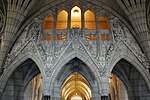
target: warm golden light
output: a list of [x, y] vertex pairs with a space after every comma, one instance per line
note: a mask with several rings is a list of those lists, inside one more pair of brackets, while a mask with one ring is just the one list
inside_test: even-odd
[[46, 16], [45, 19], [43, 27], [43, 29], [52, 29], [53, 27], [54, 22], [54, 18], [50, 16]]
[[82, 97], [76, 95], [74, 96], [73, 97], [72, 95], [71, 100], [83, 100]]
[[71, 11], [71, 28], [72, 28], [76, 27], [81, 28], [81, 9], [77, 6], [76, 6], [72, 8]]
[[76, 72], [73, 73], [73, 74], [68, 77], [62, 86], [61, 95], [62, 98], [65, 98], [62, 100], [90, 100], [91, 97], [92, 99], [92, 94], [88, 83], [84, 77], [78, 73]]
[[103, 29], [106, 30], [104, 29], [108, 30], [109, 28], [108, 20], [107, 17], [103, 16], [100, 16], [98, 20], [99, 22], [99, 29]]
[[77, 17], [79, 16], [79, 11], [78, 10], [74, 10], [74, 16]]
[[57, 18], [57, 22], [56, 29], [66, 29], [67, 28], [67, 24], [68, 14], [65, 10], [63, 10], [58, 14]]
[[93, 12], [89, 10], [87, 10], [84, 14], [85, 24], [85, 28], [88, 29], [96, 29], [95, 16]]

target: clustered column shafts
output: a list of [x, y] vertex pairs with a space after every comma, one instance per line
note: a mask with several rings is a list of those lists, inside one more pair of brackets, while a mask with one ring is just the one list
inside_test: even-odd
[[84, 12], [85, 12], [83, 8], [81, 10], [81, 25], [82, 33], [83, 33], [85, 26], [85, 25]]
[[[54, 18], [53, 31], [53, 41], [52, 39], [53, 50], [51, 51], [55, 52], [55, 46], [54, 48], [55, 44], [56, 36], [57, 36], [56, 31], [57, 19], [57, 17], [58, 13], [56, 13], [57, 9], [55, 9]], [[54, 57], [54, 53], [52, 53], [53, 55]]]
[[71, 27], [71, 8], [69, 8], [68, 13], [68, 20], [67, 27], [69, 31]]
[[108, 100], [108, 96], [101, 96], [101, 100]]
[[[11, 48], [11, 47], [15, 41], [15, 40], [18, 34], [17, 33], [21, 24], [23, 21], [26, 15], [28, 15], [28, 13], [29, 9], [33, 6], [29, 6], [32, 5], [37, 1], [33, 0], [21, 0], [18, 2], [14, 0], [15, 1], [11, 0], [7, 0], [6, 12], [7, 14], [6, 19], [6, 23], [4, 31], [4, 35], [3, 35], [1, 48], [0, 53], [0, 74], [2, 74], [3, 68], [4, 63], [8, 53]], [[21, 7], [19, 6], [22, 5]], [[15, 35], [16, 37], [14, 37]], [[27, 9], [24, 9], [25, 8]]]
[[50, 97], [51, 96], [46, 96], [48, 95], [44, 96], [44, 100], [51, 100]]
[[69, 8], [68, 13], [68, 18], [67, 27], [68, 31], [67, 29], [68, 33], [67, 31], [67, 37], [69, 40], [69, 35], [71, 27], [71, 8]]

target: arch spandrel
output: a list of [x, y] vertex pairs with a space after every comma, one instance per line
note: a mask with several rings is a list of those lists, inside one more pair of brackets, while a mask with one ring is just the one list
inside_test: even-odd
[[[18, 31], [18, 35], [20, 35], [23, 30], [26, 26], [27, 25], [36, 17], [40, 15], [42, 13], [40, 12], [44, 12], [42, 14], [46, 12], [51, 8], [53, 7], [51, 6], [55, 6], [54, 5], [62, 3], [66, 1], [67, 0], [62, 0], [64, 1], [58, 1], [57, 3], [57, 1], [52, 5], [47, 5], [43, 7], [45, 8], [41, 8], [41, 11], [39, 12], [34, 13], [36, 14], [32, 14], [34, 15], [30, 17], [28, 21], [24, 22], [26, 23], [22, 25], [24, 26], [21, 28], [22, 29]], [[93, 3], [97, 5], [104, 5], [102, 7], [105, 9], [110, 9], [107, 11], [113, 12], [115, 16], [116, 16], [120, 19], [124, 21], [122, 22], [124, 22], [127, 27], [128, 25], [128, 27], [132, 32], [132, 33], [136, 34], [135, 33], [131, 27], [129, 25], [127, 21], [125, 21], [123, 17], [115, 11], [113, 10], [109, 7], [101, 2], [97, 2], [96, 0], [92, 1], [88, 1], [88, 2]]]
[[41, 64], [39, 59], [35, 56], [30, 54], [25, 54], [27, 55], [23, 55], [16, 57], [16, 61], [15, 59], [9, 66], [8, 65], [4, 72], [0, 78], [2, 81], [0, 81], [0, 87], [1, 85], [0, 90], [0, 92], [3, 92], [7, 83], [10, 76], [11, 76], [18, 66], [19, 66], [24, 62], [29, 59], [30, 59], [36, 64], [40, 71], [43, 78], [45, 78], [44, 68], [42, 64]]
[[[27, 59], [32, 59], [36, 63], [40, 70], [44, 79], [44, 83], [45, 92], [47, 88], [49, 89], [47, 93], [49, 95], [53, 84], [57, 75], [62, 68], [72, 59], [77, 58], [87, 65], [97, 79], [98, 86], [104, 89], [99, 89], [101, 95], [103, 91], [107, 94], [103, 87], [106, 87], [105, 83], [108, 83], [108, 78], [114, 67], [119, 62], [123, 59], [133, 65], [140, 73], [143, 78], [142, 80], [146, 82], [150, 92], [150, 77], [149, 73], [150, 73], [149, 53], [148, 49], [149, 45], [148, 35], [147, 24], [145, 18], [147, 18], [147, 13], [148, 5], [146, 4], [148, 0], [146, 0], [139, 4], [140, 1], [135, 0], [134, 2], [129, 2], [132, 0], [127, 0], [125, 3], [125, 0], [119, 1], [113, 0], [110, 2], [103, 0], [60, 0], [50, 1], [40, 0], [36, 3], [35, 0], [25, 2], [22, 0], [14, 5], [12, 1], [8, 4], [4, 2], [4, 6], [8, 6], [5, 12], [9, 14], [7, 14], [6, 27], [4, 35], [2, 38], [2, 50], [0, 64], [4, 70], [0, 78], [3, 81], [0, 81], [0, 89], [1, 93], [14, 70], [23, 62]], [[55, 15], [59, 10], [65, 9], [69, 15], [70, 9], [75, 6], [79, 6], [81, 8], [81, 12], [85, 12], [89, 8], [93, 8], [93, 12], [98, 15], [107, 15], [109, 20], [115, 19], [116, 16], [124, 25], [119, 25], [122, 27], [115, 30], [115, 27], [111, 26], [104, 29], [111, 29], [105, 32], [108, 34], [104, 34], [104, 31], [93, 29], [95, 30], [85, 30], [83, 27], [83, 19], [79, 35], [77, 41], [81, 40], [80, 44], [76, 42], [71, 44], [70, 40], [72, 40], [75, 34], [70, 32], [73, 30], [69, 27], [65, 27], [63, 31], [53, 30], [53, 24], [51, 27], [50, 33], [45, 32], [43, 36], [45, 45], [42, 47], [38, 46], [42, 42], [40, 36], [38, 35], [31, 40], [34, 45], [33, 51], [37, 51], [35, 55], [34, 52], [30, 52], [26, 47], [26, 45], [20, 45], [21, 48], [17, 47], [19, 51], [15, 54], [15, 58], [9, 62], [9, 57], [14, 56], [12, 52], [16, 43], [17, 39], [20, 38], [20, 34], [24, 34], [23, 30], [24, 31], [27, 25], [37, 16], [40, 20], [44, 14], [49, 10], [51, 11], [53, 17], [57, 19]], [[30, 53], [24, 55], [20, 54], [25, 52], [23, 51], [26, 50]], [[73, 51], [69, 52], [66, 47], [70, 48], [69, 43], [73, 46], [69, 49]], [[115, 45], [117, 49], [112, 49], [110, 46]], [[6, 57], [6, 62], [3, 67], [2, 63], [5, 59]], [[51, 49], [45, 50], [46, 46]], [[98, 30], [103, 34], [99, 35]], [[6, 56], [9, 51], [10, 55]], [[12, 15], [16, 15], [15, 19]], [[116, 31], [120, 31], [118, 35]], [[98, 40], [99, 36], [102, 40]], [[52, 44], [47, 46], [47, 43]], [[134, 6], [136, 6], [136, 10], [135, 11]], [[122, 32], [126, 34], [121, 35]], [[147, 61], [146, 55], [149, 59]], [[146, 98], [144, 96], [140, 99]], [[141, 16], [144, 14], [146, 17]], [[22, 7], [19, 7], [21, 3]], [[126, 9], [130, 7], [132, 9]], [[100, 14], [98, 12], [104, 12]], [[85, 32], [87, 34], [81, 34]], [[135, 35], [133, 37], [129, 35]], [[55, 40], [55, 37], [59, 37]], [[127, 27], [128, 31], [125, 30]], [[69, 36], [71, 33], [72, 37]], [[138, 5], [143, 5], [139, 7]], [[143, 13], [140, 15], [141, 11]], [[138, 16], [133, 16], [136, 14]], [[99, 26], [97, 24], [96, 28]], [[140, 28], [145, 26], [145, 28]], [[66, 24], [69, 26], [69, 23]], [[15, 11], [19, 11], [19, 15], [18, 12]], [[108, 48], [110, 47], [110, 51]], [[23, 10], [21, 9], [26, 8]], [[100, 17], [96, 16], [94, 17]], [[36, 30], [34, 31], [40, 31]], [[27, 44], [27, 42], [24, 43]]]
[[[116, 52], [112, 52], [111, 53], [109, 52], [113, 58], [108, 58], [108, 61], [109, 63], [107, 67], [107, 72], [108, 76], [112, 74], [111, 73], [115, 65], [122, 59], [124, 59], [130, 63], [138, 70], [145, 80], [149, 89], [150, 89], [150, 87], [149, 83], [150, 79], [148, 71], [148, 65], [149, 67], [148, 63], [142, 61], [140, 57], [141, 53], [140, 51], [136, 52], [136, 49], [134, 52], [134, 48], [138, 48], [137, 49], [140, 47], [135, 47], [132, 45], [130, 44], [129, 46], [128, 42], [122, 41], [120, 41], [114, 48], [113, 46], [113, 50], [116, 51]], [[117, 52], [117, 51], [121, 51], [119, 52]], [[144, 61], [146, 61], [145, 59]]]
[[[54, 69], [50, 79], [51, 79], [51, 82], [49, 84], [49, 88], [50, 86], [49, 90], [50, 94], [53, 94], [53, 92], [56, 92], [52, 90], [55, 89], [55, 85], [57, 89], [58, 86], [59, 88], [60, 90], [60, 87], [72, 73], [77, 72], [79, 73], [88, 81], [91, 88], [92, 89], [95, 87], [97, 87], [101, 89], [103, 87], [99, 87], [102, 85], [98, 84], [102, 82], [100, 82], [100, 78], [98, 74], [97, 72], [96, 74], [96, 71], [93, 72], [94, 69], [92, 65], [90, 65], [91, 67], [88, 66], [89, 64], [87, 66], [85, 62], [80, 59], [83, 59], [83, 57], [78, 58], [78, 56], [74, 56], [73, 58], [70, 58], [70, 56], [68, 60], [67, 57], [62, 60], [63, 63], [63, 61], [66, 63], [62, 64], [60, 61], [61, 65], [57, 64], [59, 65], [54, 67], [56, 68]], [[69, 65], [72, 64], [73, 61], [78, 62], [78, 63], [79, 64], [75, 63], [74, 62], [73, 65]], [[93, 92], [95, 93], [99, 93], [98, 92], [98, 88], [97, 90], [93, 90], [93, 91], [97, 91], [97, 92]], [[84, 58], [87, 62], [88, 62], [88, 60]], [[74, 55], [78, 55], [77, 53]], [[67, 60], [67, 61], [65, 60], [66, 58]], [[77, 66], [75, 65], [77, 64]], [[69, 81], [68, 79], [67, 81]], [[99, 96], [98, 94], [97, 96]], [[70, 55], [71, 57], [71, 54]], [[82, 65], [83, 64], [85, 65]], [[92, 74], [94, 75], [91, 75]]]
[[148, 87], [149, 92], [150, 90], [150, 84], [149, 83], [150, 79], [148, 71], [146, 71], [142, 63], [140, 62], [139, 61], [135, 56], [132, 55], [134, 54], [130, 55], [132, 54], [128, 55], [130, 54], [125, 54], [121, 53], [123, 54], [119, 53], [121, 54], [117, 53], [115, 54], [118, 56], [114, 56], [115, 61], [109, 64], [112, 66], [108, 69], [108, 76], [112, 74], [111, 73], [116, 64], [123, 59], [128, 62], [132, 65], [134, 66], [132, 67], [135, 67], [140, 74], [141, 74], [145, 81]]
[[[62, 57], [64, 58], [60, 60], [55, 67], [51, 76], [51, 78], [55, 77], [53, 78], [57, 77], [57, 76], [59, 72], [65, 65], [66, 64], [71, 60], [75, 58], [77, 58], [84, 62], [88, 67], [89, 65], [89, 67], [97, 78], [99, 78], [97, 77], [101, 75], [98, 74], [98, 69], [93, 63], [91, 60], [87, 59], [87, 56], [83, 56], [85, 55], [83, 53], [79, 53], [78, 51], [78, 53], [74, 52], [71, 52], [70, 54], [65, 57]], [[53, 82], [55, 81], [51, 82], [51, 83], [55, 83]]]

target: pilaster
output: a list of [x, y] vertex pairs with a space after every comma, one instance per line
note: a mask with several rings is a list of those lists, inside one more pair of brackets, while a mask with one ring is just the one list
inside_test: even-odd
[[101, 96], [101, 100], [108, 100], [108, 96]]
[[51, 100], [51, 97], [48, 95], [44, 95], [43, 99], [44, 97], [44, 100]]
[[85, 12], [83, 8], [81, 10], [81, 25], [82, 33], [83, 33], [85, 26], [84, 16], [84, 12]]

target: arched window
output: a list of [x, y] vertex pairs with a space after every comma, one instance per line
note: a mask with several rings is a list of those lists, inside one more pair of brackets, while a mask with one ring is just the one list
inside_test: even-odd
[[84, 14], [85, 24], [85, 28], [88, 29], [96, 29], [95, 21], [95, 17], [93, 13], [94, 12], [92, 12], [89, 10], [87, 10]]
[[53, 17], [49, 16], [46, 16], [43, 27], [43, 29], [49, 30], [53, 28], [54, 21]]
[[78, 7], [76, 6], [72, 8], [71, 13], [71, 28], [76, 27], [81, 28], [81, 9]]
[[65, 10], [62, 10], [58, 15], [57, 20], [57, 24], [56, 29], [67, 29], [67, 26], [68, 14]]
[[101, 31], [100, 30], [101, 36], [101, 40], [104, 41], [108, 41], [109, 39], [109, 23], [107, 17], [103, 16], [100, 16], [98, 20], [99, 22], [99, 28]]
[[104, 29], [108, 30], [109, 29], [108, 20], [106, 17], [102, 16], [100, 16], [98, 20], [99, 22], [99, 29], [101, 29], [106, 30]]

